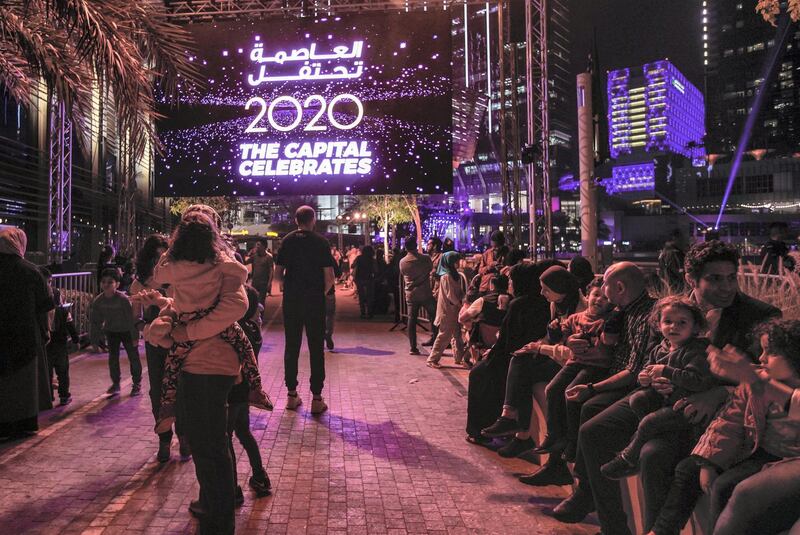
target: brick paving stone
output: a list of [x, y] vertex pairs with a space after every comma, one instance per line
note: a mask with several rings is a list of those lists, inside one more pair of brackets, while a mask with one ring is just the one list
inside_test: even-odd
[[[236, 445], [239, 478], [247, 504], [237, 511], [237, 533], [301, 535], [405, 535], [409, 533], [448, 534], [583, 534], [597, 532], [595, 525], [562, 525], [542, 513], [542, 508], [554, 505], [567, 494], [564, 488], [533, 489], [517, 482], [513, 474], [532, 471], [537, 467], [519, 459], [503, 460], [491, 451], [464, 442], [467, 371], [455, 368], [432, 370], [424, 366], [424, 357], [407, 356], [404, 332], [389, 332], [387, 322], [359, 322], [353, 297], [340, 291], [336, 332], [337, 353], [326, 353], [326, 399], [330, 410], [321, 416], [309, 415], [308, 354], [300, 355], [300, 392], [304, 402], [299, 411], [286, 411], [282, 364], [283, 341], [278, 297], [268, 300], [264, 346], [260, 355], [263, 384], [277, 404], [273, 413], [251, 412], [251, 424], [274, 488], [272, 497], [258, 498], [245, 486], [251, 470], [241, 446]], [[74, 404], [41, 414], [41, 435], [27, 440], [0, 444], [0, 525], [6, 533], [112, 534], [193, 533], [197, 526], [186, 509], [198, 491], [193, 464], [177, 462], [177, 443], [173, 444], [173, 460], [162, 465], [154, 461], [157, 444], [148, 395], [131, 398], [126, 384], [120, 397], [108, 399], [101, 395], [109, 383], [105, 354], [74, 356], [71, 364]], [[123, 380], [128, 379], [126, 357], [122, 357]]]

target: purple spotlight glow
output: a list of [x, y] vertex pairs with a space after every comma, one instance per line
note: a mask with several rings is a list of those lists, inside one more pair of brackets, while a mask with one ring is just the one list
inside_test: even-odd
[[743, 155], [749, 143], [752, 130], [764, 104], [765, 97], [771, 86], [774, 77], [778, 59], [782, 57], [785, 49], [790, 26], [788, 14], [784, 12], [781, 17], [776, 33], [778, 46], [773, 47], [773, 51], [763, 68], [761, 75], [763, 81], [760, 85], [750, 107], [751, 111], [748, 116], [737, 146], [737, 149], [728, 180], [714, 228], [718, 229], [735, 181]]

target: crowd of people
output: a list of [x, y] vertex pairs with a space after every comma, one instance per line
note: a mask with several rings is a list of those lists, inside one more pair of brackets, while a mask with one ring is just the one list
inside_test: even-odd
[[[738, 285], [739, 251], [717, 240], [695, 244], [685, 252], [683, 285], [674, 279], [661, 287], [662, 296], [650, 296], [646, 274], [632, 262], [618, 262], [597, 278], [584, 258], [576, 257], [567, 265], [551, 260], [534, 264], [512, 262], [499, 237], [469, 287], [478, 289], [471, 293], [459, 287], [450, 261], [438, 263], [439, 287], [434, 325], [438, 328], [428, 364], [437, 368], [442, 349], [455, 334], [471, 341], [475, 323], [500, 324], [469, 373], [467, 441], [492, 448], [502, 457], [517, 457], [527, 453], [546, 455], [546, 460], [536, 472], [518, 477], [521, 482], [531, 486], [572, 485], [572, 494], [546, 513], [565, 523], [577, 523], [596, 510], [604, 535], [631, 534], [619, 481], [638, 474], [643, 488], [644, 533], [659, 535], [678, 534], [698, 506], [708, 534], [765, 534], [786, 531], [798, 521], [800, 497], [800, 326], [799, 320], [781, 319], [781, 311], [742, 292]], [[415, 355], [415, 309], [433, 309], [433, 293], [424, 275], [432, 259], [417, 252], [413, 241], [401, 266], [410, 309], [409, 338]], [[547, 433], [539, 445], [531, 434], [534, 401], [542, 406]], [[461, 362], [462, 345], [453, 339], [454, 362]]]
[[[306, 333], [310, 357], [311, 415], [324, 413], [325, 346], [332, 350], [337, 281], [354, 289], [363, 319], [379, 311], [378, 293], [400, 291], [407, 306], [409, 354], [421, 355], [420, 346], [430, 347], [426, 366], [439, 369], [449, 347], [455, 365], [470, 368], [465, 438], [509, 458], [533, 452], [547, 457], [541, 468], [518, 479], [530, 486], [573, 485], [571, 495], [547, 512], [560, 521], [575, 524], [596, 510], [603, 535], [630, 534], [619, 481], [636, 474], [642, 478], [645, 533], [660, 535], [678, 534], [700, 502], [709, 534], [779, 533], [798, 522], [800, 493], [800, 321], [781, 319], [781, 311], [742, 292], [738, 285], [739, 252], [716, 239], [688, 247], [677, 235], [660, 265], [672, 274], [655, 297], [642, 270], [631, 262], [616, 262], [598, 278], [587, 260], [526, 262], [523, 254], [508, 247], [501, 231], [491, 235], [492, 246], [477, 258], [474, 273], [461, 267], [462, 257], [449, 242], [431, 237], [423, 253], [413, 236], [385, 262], [382, 250], [367, 246], [342, 253], [317, 232], [314, 209], [303, 206], [294, 214], [298, 229], [286, 235], [274, 257], [261, 240], [244, 259], [221, 233], [219, 215], [206, 205], [188, 208], [170, 237], [151, 235], [137, 254], [129, 282], [108, 250], [98, 264], [99, 289], [90, 307], [92, 348], [106, 348], [111, 379], [108, 396], [121, 394], [120, 344], [125, 348], [130, 366], [131, 396], [140, 395], [143, 371], [138, 348], [140, 333], [144, 338], [158, 461], [168, 462], [173, 437], [177, 435], [181, 460], [193, 458], [201, 495], [189, 508], [200, 520], [201, 533], [234, 533], [234, 509], [245, 500], [236, 475], [232, 436], [242, 442], [253, 472], [248, 483], [258, 497], [271, 493], [271, 483], [249, 425], [249, 407], [272, 410], [272, 401], [263, 389], [258, 364], [263, 310], [275, 277], [282, 280], [286, 409], [300, 410], [298, 367], [302, 334]], [[51, 406], [57, 392], [62, 406], [71, 402], [67, 340], [78, 340], [70, 313], [48, 273], [24, 260], [26, 238], [21, 229], [0, 228], [0, 329], [7, 351], [0, 364], [0, 437], [36, 433], [38, 412]], [[540, 444], [534, 434], [534, 402], [542, 408], [546, 433]], [[419, 345], [416, 334], [423, 310], [430, 324], [430, 337]], [[395, 294], [396, 315], [401, 299]]]

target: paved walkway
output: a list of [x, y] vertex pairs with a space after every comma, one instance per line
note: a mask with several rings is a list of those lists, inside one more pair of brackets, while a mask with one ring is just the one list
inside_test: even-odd
[[[326, 354], [327, 376], [325, 394], [330, 410], [317, 419], [309, 414], [308, 357], [301, 356], [301, 395], [306, 402], [298, 413], [284, 410], [286, 391], [282, 379], [282, 332], [278, 297], [271, 297], [268, 306], [265, 344], [260, 355], [263, 382], [277, 404], [274, 413], [254, 412], [250, 420], [274, 488], [273, 496], [259, 499], [245, 487], [245, 504], [237, 513], [237, 533], [302, 534], [402, 534], [407, 533], [588, 534], [599, 530], [593, 525], [562, 525], [540, 512], [566, 495], [568, 488], [530, 488], [516, 481], [513, 475], [533, 471], [536, 466], [523, 460], [506, 461], [487, 449], [470, 445], [464, 439], [467, 371], [453, 367], [433, 370], [424, 366], [424, 356], [409, 357], [407, 341], [402, 331], [389, 332], [390, 322], [359, 321], [352, 297], [340, 291], [335, 353]], [[105, 355], [81, 355], [72, 360], [73, 404], [47, 412], [40, 417], [42, 430], [35, 438], [0, 445], [0, 532], [9, 534], [192, 533], [196, 527], [186, 508], [199, 493], [192, 463], [173, 460], [163, 465], [154, 461], [157, 445], [148, 396], [129, 397], [127, 363], [123, 357], [123, 396], [109, 399], [102, 395], [109, 383]], [[239, 446], [237, 453], [240, 482], [250, 476], [246, 457]]]

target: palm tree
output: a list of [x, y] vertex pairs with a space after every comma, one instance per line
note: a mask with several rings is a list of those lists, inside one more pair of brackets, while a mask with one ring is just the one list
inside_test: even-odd
[[151, 0], [0, 0], [0, 84], [14, 100], [24, 105], [29, 105], [40, 90], [40, 79], [46, 84], [48, 96], [65, 105], [65, 112], [79, 130], [85, 127], [85, 118], [89, 116], [93, 82], [107, 93], [115, 109], [119, 136], [126, 140], [131, 154], [136, 158], [143, 155], [149, 143], [159, 147], [153, 124], [157, 117], [155, 87], [169, 100], [176, 97], [180, 84], [199, 84], [197, 70], [189, 60], [189, 51], [193, 48], [190, 36], [182, 27], [168, 21], [163, 3]]

